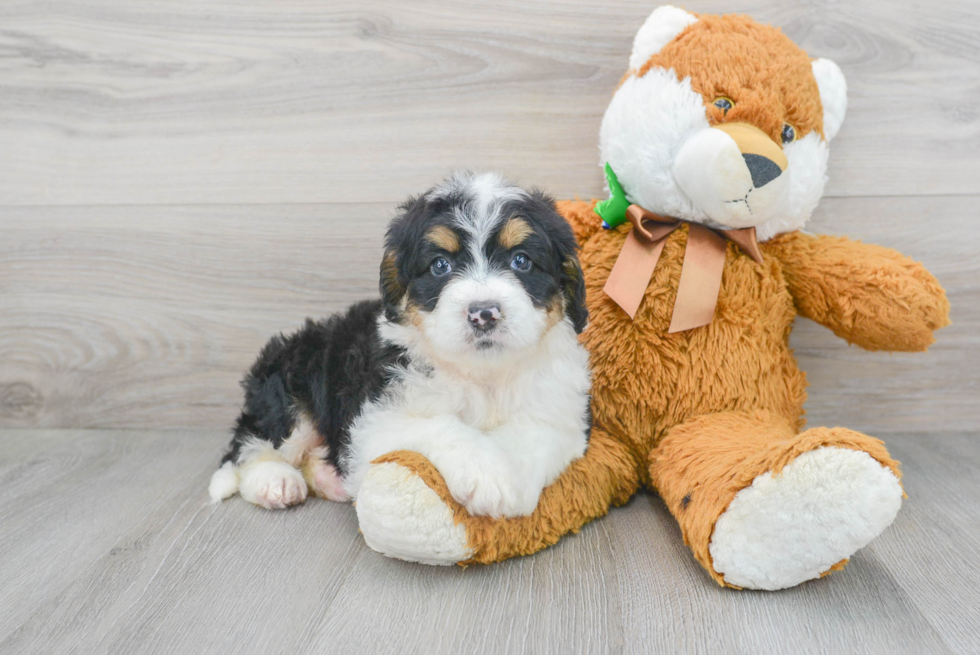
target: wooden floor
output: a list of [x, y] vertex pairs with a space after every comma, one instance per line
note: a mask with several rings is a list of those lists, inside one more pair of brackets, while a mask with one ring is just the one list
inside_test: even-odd
[[894, 525], [838, 575], [775, 594], [720, 590], [696, 566], [658, 498], [646, 495], [534, 557], [485, 568], [431, 569], [381, 558], [363, 546], [351, 507], [316, 501], [287, 512], [262, 512], [236, 498], [217, 508], [205, 505], [205, 488], [242, 398], [236, 382], [269, 335], [376, 293], [382, 234], [397, 202], [432, 185], [452, 167], [493, 169], [562, 198], [603, 194], [597, 146], [600, 118], [627, 63], [632, 37], [657, 0], [248, 0], [4, 0], [0, 5], [0, 653], [59, 653], [688, 652], [979, 653], [980, 649], [980, 158], [980, 7], [975, 0], [822, 2], [690, 0], [682, 4], [694, 12], [744, 12], [780, 28], [815, 57], [834, 58], [847, 76], [850, 102], [843, 128], [831, 146], [827, 192], [807, 229], [892, 246], [925, 263], [949, 292], [953, 322], [926, 354], [863, 353], [805, 319], [795, 325], [791, 342], [811, 385], [806, 412], [811, 425], [843, 425], [884, 436], [904, 467], [909, 499]]
[[427, 567], [384, 558], [366, 547], [358, 532], [353, 506], [314, 499], [293, 510], [266, 511], [235, 498], [217, 506], [207, 504], [206, 484], [226, 435], [214, 432], [82, 431], [5, 431], [0, 434], [0, 647], [3, 653], [460, 653], [980, 653], [980, 439], [975, 435], [902, 435], [887, 439], [893, 454], [903, 461], [908, 498], [895, 523], [842, 572], [780, 593], [742, 592], [718, 588], [698, 567], [682, 543], [677, 526], [656, 496], [642, 495], [540, 554], [486, 567]]

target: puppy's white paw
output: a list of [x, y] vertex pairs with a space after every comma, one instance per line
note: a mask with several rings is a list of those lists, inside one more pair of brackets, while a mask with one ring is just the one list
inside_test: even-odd
[[320, 459], [307, 463], [304, 467], [304, 477], [315, 494], [328, 500], [339, 502], [347, 502], [350, 498], [344, 486], [342, 477], [337, 469], [327, 462]]
[[471, 515], [484, 515], [496, 518], [504, 517], [509, 518], [531, 514], [537, 505], [538, 495], [527, 489], [521, 488], [514, 480], [514, 473], [508, 469], [506, 463], [474, 458], [462, 458], [456, 458], [437, 466], [455, 500], [464, 506]]
[[241, 496], [247, 501], [268, 509], [280, 509], [303, 502], [307, 496], [307, 485], [300, 471], [288, 464], [280, 461], [263, 461], [244, 467], [240, 473], [241, 480], [239, 490]]

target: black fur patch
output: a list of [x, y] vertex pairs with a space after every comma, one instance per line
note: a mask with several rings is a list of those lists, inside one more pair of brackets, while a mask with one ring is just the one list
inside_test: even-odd
[[[455, 270], [461, 270], [471, 259], [468, 249], [469, 236], [454, 225], [452, 213], [453, 208], [465, 204], [465, 199], [458, 197], [427, 199], [424, 195], [410, 199], [400, 207], [400, 213], [392, 222], [385, 237], [385, 254], [383, 259], [381, 293], [387, 319], [396, 322], [402, 322], [404, 318], [400, 303], [402, 299], [401, 294], [392, 292], [384, 282], [385, 269], [384, 261], [397, 261], [397, 289], [407, 294], [406, 304], [427, 311], [433, 311], [442, 289], [450, 279], [452, 275], [436, 276], [430, 273], [430, 267], [434, 259], [440, 256], [445, 257]], [[441, 248], [427, 239], [426, 235], [434, 226], [443, 226], [453, 231], [459, 239], [460, 251], [453, 253]]]
[[503, 210], [504, 216], [517, 216], [525, 220], [532, 229], [532, 233], [514, 248], [505, 249], [495, 237], [487, 243], [489, 259], [502, 268], [509, 268], [511, 259], [517, 254], [526, 254], [534, 264], [527, 272], [515, 271], [517, 277], [537, 307], [549, 306], [558, 296], [562, 296], [566, 314], [570, 319], [577, 333], [581, 332], [587, 324], [588, 312], [585, 303], [585, 288], [583, 274], [576, 254], [577, 244], [570, 226], [557, 212], [552, 198], [537, 190], [532, 190], [527, 198], [507, 204]]
[[268, 441], [276, 448], [290, 435], [301, 412], [310, 417], [329, 450], [328, 461], [343, 474], [340, 458], [349, 445], [349, 428], [366, 401], [379, 397], [390, 377], [390, 366], [405, 362], [405, 353], [401, 348], [383, 344], [377, 330], [377, 320], [382, 310], [380, 301], [365, 301], [354, 305], [345, 312], [316, 322], [308, 320], [300, 330], [288, 336], [278, 335], [269, 341], [241, 383], [245, 393], [244, 407], [236, 423], [230, 448], [222, 462], [236, 459], [243, 442], [249, 436]]

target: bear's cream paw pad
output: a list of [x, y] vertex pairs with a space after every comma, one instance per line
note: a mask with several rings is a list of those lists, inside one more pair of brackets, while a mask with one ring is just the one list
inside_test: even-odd
[[714, 568], [728, 584], [751, 589], [778, 590], [818, 577], [866, 545], [892, 523], [901, 505], [903, 492], [895, 475], [865, 452], [833, 447], [824, 447], [801, 454], [777, 475], [766, 473], [757, 477], [752, 484], [739, 492], [716, 524], [710, 546]]
[[374, 550], [390, 557], [434, 565], [451, 565], [470, 558], [472, 551], [467, 545], [465, 526], [454, 523], [452, 511], [432, 489], [413, 471], [392, 461], [371, 465], [362, 483], [356, 501], [356, 510], [360, 527], [366, 543]]

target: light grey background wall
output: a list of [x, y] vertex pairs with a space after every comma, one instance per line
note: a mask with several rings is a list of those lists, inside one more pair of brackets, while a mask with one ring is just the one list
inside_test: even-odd
[[[606, 104], [626, 66], [632, 36], [655, 2], [285, 2], [35, 1], [7, 0], [0, 7], [0, 427], [222, 428], [230, 424], [240, 401], [236, 382], [268, 335], [375, 293], [381, 236], [397, 202], [437, 181], [451, 166], [498, 169], [523, 184], [537, 185], [561, 197], [602, 195], [596, 133]], [[895, 4], [879, 0], [842, 3], [702, 0], [685, 4], [694, 12], [742, 11], [778, 25], [812, 55], [834, 58], [851, 85], [849, 115], [832, 148], [827, 194], [809, 228], [893, 246], [926, 263], [949, 290], [954, 320], [927, 354], [870, 354], [850, 347], [819, 326], [800, 320], [792, 340], [812, 385], [808, 413], [814, 424], [843, 424], [871, 431], [975, 431], [980, 424], [980, 215], [980, 17], [971, 0]]]

